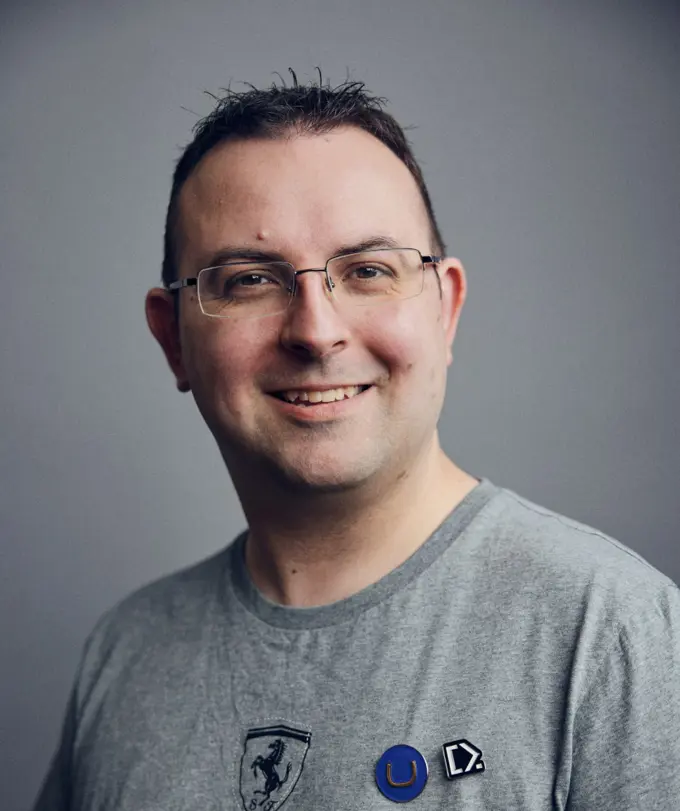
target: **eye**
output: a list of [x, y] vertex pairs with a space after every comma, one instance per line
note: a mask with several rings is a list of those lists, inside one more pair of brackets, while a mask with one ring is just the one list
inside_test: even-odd
[[[276, 280], [269, 278], [262, 274], [245, 274], [234, 279], [230, 280], [230, 284], [234, 285], [238, 284], [245, 287], [254, 286], [262, 286], [257, 282], [268, 282], [273, 281], [278, 284]], [[256, 280], [254, 284], [251, 284], [249, 280]]]
[[355, 268], [350, 272], [362, 274], [368, 274], [359, 277], [368, 280], [378, 278], [379, 276], [391, 273], [389, 269], [375, 265], [362, 265]]
[[269, 292], [273, 292], [275, 287], [280, 288], [283, 280], [274, 272], [261, 268], [254, 268], [237, 272], [226, 270], [218, 287], [220, 296], [225, 297], [256, 295]]

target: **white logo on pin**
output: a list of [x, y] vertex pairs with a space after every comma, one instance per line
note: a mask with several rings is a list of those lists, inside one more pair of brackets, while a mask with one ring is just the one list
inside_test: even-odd
[[447, 777], [450, 780], [472, 774], [483, 773], [485, 769], [485, 765], [482, 759], [482, 751], [465, 739], [460, 739], [442, 745], [442, 751], [446, 769]]

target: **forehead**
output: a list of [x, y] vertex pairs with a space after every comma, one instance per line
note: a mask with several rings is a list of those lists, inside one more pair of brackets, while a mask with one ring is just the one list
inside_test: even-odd
[[234, 245], [255, 245], [295, 254], [317, 252], [326, 258], [332, 254], [334, 245], [358, 242], [377, 233], [390, 236], [405, 246], [429, 249], [429, 224], [425, 207], [415, 180], [404, 163], [376, 138], [357, 128], [346, 127], [321, 135], [298, 135], [272, 140], [257, 139], [233, 141], [217, 146], [204, 157], [184, 185], [178, 200], [181, 227], [180, 264], [199, 262], [212, 251]]

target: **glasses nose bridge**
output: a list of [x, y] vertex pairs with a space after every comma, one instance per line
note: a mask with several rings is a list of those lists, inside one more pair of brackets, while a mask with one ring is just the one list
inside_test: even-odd
[[291, 298], [295, 296], [297, 292], [297, 277], [302, 274], [313, 272], [320, 272], [326, 274], [326, 288], [328, 292], [332, 292], [335, 287], [335, 285], [328, 272], [328, 267], [300, 269], [298, 270], [293, 269], [293, 284], [290, 292]]

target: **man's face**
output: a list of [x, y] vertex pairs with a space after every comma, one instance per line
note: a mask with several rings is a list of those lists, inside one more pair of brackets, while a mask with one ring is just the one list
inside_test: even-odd
[[[267, 476], [285, 485], [319, 491], [354, 487], [368, 481], [399, 476], [432, 442], [443, 401], [451, 344], [464, 292], [463, 270], [449, 262], [442, 267], [443, 301], [432, 266], [426, 268], [423, 291], [419, 297], [353, 309], [332, 299], [325, 288], [325, 273], [307, 273], [297, 277], [297, 295], [286, 312], [256, 320], [236, 320], [208, 317], [201, 312], [193, 287], [182, 291], [180, 326], [181, 359], [174, 371], [189, 384], [200, 411], [214, 435], [236, 483], [244, 470], [260, 479], [249, 484], [266, 488]], [[429, 222], [416, 185], [406, 166], [375, 138], [356, 128], [342, 128], [325, 135], [231, 142], [217, 147], [205, 156], [180, 192], [179, 276], [196, 276], [220, 250], [239, 248], [256, 250], [290, 262], [295, 268], [319, 268], [345, 248], [378, 237], [388, 237], [399, 245], [431, 253]], [[270, 392], [335, 385], [372, 384], [370, 389], [347, 402], [334, 418], [315, 419], [313, 412], [295, 415]]]

